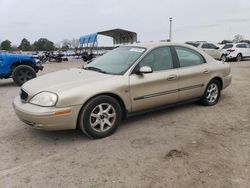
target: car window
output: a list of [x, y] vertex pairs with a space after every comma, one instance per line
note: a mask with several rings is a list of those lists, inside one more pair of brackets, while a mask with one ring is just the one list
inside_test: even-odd
[[203, 57], [197, 52], [193, 50], [183, 47], [175, 47], [178, 58], [179, 59], [180, 67], [186, 67], [190, 66], [199, 65], [205, 63], [205, 61]]
[[236, 48], [247, 48], [246, 44], [238, 44], [237, 43]]
[[233, 47], [233, 44], [227, 44], [221, 49], [228, 49]]
[[207, 48], [205, 49], [210, 48], [209, 44], [208, 43], [204, 43], [202, 46], [202, 48]]
[[204, 43], [202, 46], [202, 48], [211, 49], [216, 49], [218, 47], [214, 45], [215, 44], [209, 43]]
[[139, 68], [144, 66], [148, 66], [152, 68], [153, 71], [159, 71], [171, 69], [173, 68], [173, 62], [171, 54], [171, 51], [169, 47], [162, 47], [153, 50], [146, 55], [139, 64]]
[[196, 47], [200, 46], [199, 45], [199, 43], [187, 42], [186, 43], [186, 44]]

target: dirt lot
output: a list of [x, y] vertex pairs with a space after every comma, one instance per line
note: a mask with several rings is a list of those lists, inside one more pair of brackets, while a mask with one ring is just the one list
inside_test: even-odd
[[[100, 140], [91, 140], [77, 131], [47, 132], [35, 130], [28, 127], [18, 120], [12, 108], [12, 100], [18, 93], [20, 88], [14, 85], [11, 79], [7, 80], [0, 80], [0, 187], [82, 187], [86, 188], [113, 187], [180, 187], [243, 188], [250, 187], [250, 60], [239, 63], [231, 63], [233, 71], [233, 83], [230, 88], [226, 89], [223, 93], [219, 104], [213, 107], [204, 107], [195, 103], [187, 104], [156, 112], [131, 118], [125, 121], [114, 135]], [[40, 74], [45, 74], [49, 72], [71, 67], [80, 67], [82, 63], [76, 63], [50, 64], [45, 65], [45, 70]]]

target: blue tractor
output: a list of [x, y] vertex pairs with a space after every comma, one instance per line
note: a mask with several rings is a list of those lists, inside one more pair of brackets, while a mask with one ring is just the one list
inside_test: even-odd
[[20, 54], [12, 54], [5, 52], [0, 52], [0, 79], [5, 79], [12, 78], [16, 84], [20, 86], [26, 82], [27, 81], [36, 77], [36, 73], [40, 70], [43, 70], [43, 67], [39, 61], [37, 60], [32, 56]]

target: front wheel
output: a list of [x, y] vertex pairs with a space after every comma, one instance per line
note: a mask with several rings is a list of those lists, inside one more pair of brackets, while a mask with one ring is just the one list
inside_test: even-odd
[[29, 80], [30, 80], [36, 77], [36, 73], [34, 69], [31, 67], [27, 65], [20, 65], [16, 67], [15, 67], [12, 73], [12, 77], [15, 83], [20, 86], [22, 85]]
[[201, 100], [202, 104], [206, 106], [212, 106], [218, 103], [221, 93], [221, 85], [219, 81], [214, 79], [215, 80], [211, 80], [207, 86], [207, 87]]
[[92, 137], [93, 138], [101, 138], [106, 137], [112, 134], [118, 127], [121, 121], [122, 117], [122, 111], [120, 105], [117, 101], [117, 100], [109, 96], [99, 96], [89, 101], [82, 109], [79, 115], [78, 121], [78, 125], [83, 132], [88, 136]]

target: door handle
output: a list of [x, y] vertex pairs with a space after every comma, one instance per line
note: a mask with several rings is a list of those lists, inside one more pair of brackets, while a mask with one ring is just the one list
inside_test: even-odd
[[209, 69], [208, 71], [207, 69], [203, 71], [203, 74], [208, 74], [209, 73]]
[[171, 81], [176, 79], [177, 77], [177, 75], [171, 75], [166, 79], [170, 81]]

